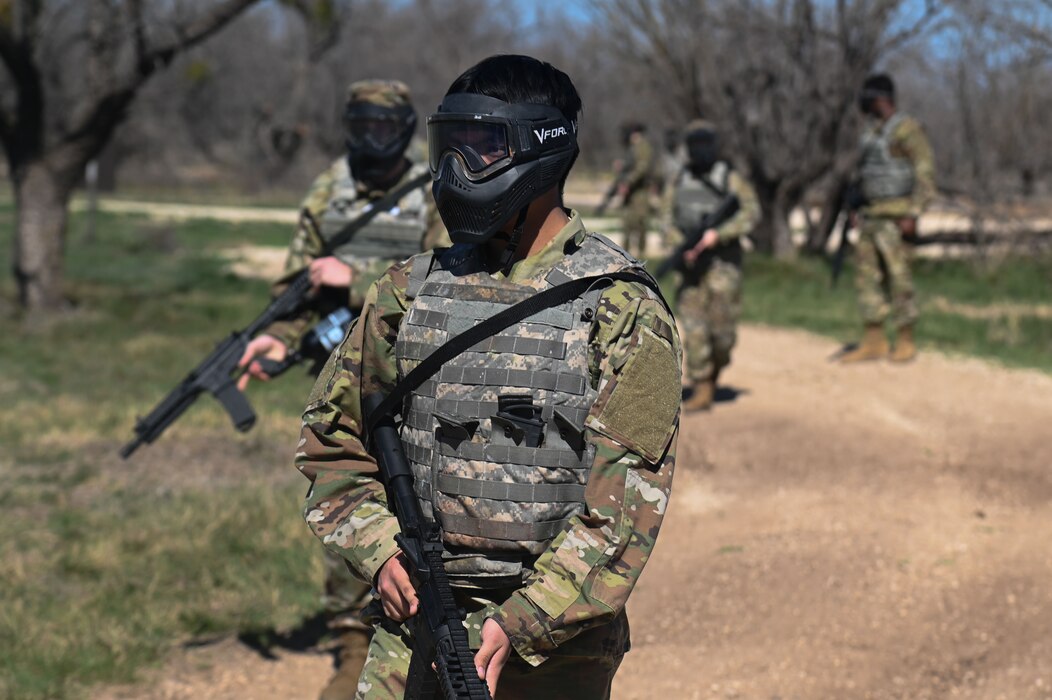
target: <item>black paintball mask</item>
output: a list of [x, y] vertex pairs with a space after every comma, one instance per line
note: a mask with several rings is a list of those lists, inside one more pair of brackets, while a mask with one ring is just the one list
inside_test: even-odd
[[348, 150], [348, 161], [352, 176], [357, 180], [377, 184], [390, 173], [404, 155], [415, 129], [417, 118], [414, 109], [409, 104], [392, 107], [384, 106], [362, 101], [348, 103], [344, 116], [345, 137]]
[[562, 183], [579, 152], [575, 125], [553, 106], [524, 103], [513, 104], [479, 94], [456, 93], [447, 96], [427, 121], [429, 158], [435, 204], [454, 243], [483, 243], [498, 234], [514, 217], [518, 217], [505, 254], [507, 264], [518, 242], [529, 204], [541, 194]]
[[717, 133], [711, 128], [698, 128], [690, 131], [686, 134], [685, 139], [688, 160], [687, 166], [693, 176], [698, 177], [707, 175], [719, 160], [719, 150], [720, 146]]

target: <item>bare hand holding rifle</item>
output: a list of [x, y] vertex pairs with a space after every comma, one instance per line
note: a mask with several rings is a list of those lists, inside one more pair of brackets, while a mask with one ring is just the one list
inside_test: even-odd
[[[312, 302], [312, 291], [316, 288], [309, 266], [292, 276], [286, 287], [249, 325], [227, 337], [145, 416], [137, 420], [133, 439], [121, 448], [120, 455], [126, 459], [141, 446], [153, 442], [203, 394], [212, 394], [221, 404], [237, 430], [246, 432], [255, 424], [256, 414], [237, 384], [240, 377], [240, 364], [251, 341], [275, 322], [292, 316]], [[386, 195], [324, 243], [321, 257], [325, 257], [349, 240], [378, 214], [391, 208], [407, 194], [430, 181], [430, 174], [426, 172]], [[277, 376], [302, 356], [291, 352], [284, 362], [277, 362], [264, 358], [255, 359], [265, 374], [271, 377]]]

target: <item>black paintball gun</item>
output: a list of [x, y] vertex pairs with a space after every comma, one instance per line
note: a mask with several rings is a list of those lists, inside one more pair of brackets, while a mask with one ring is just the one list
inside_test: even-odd
[[405, 455], [394, 419], [388, 412], [378, 412], [384, 397], [380, 394], [372, 394], [363, 401], [363, 412], [369, 422], [370, 451], [377, 461], [387, 496], [388, 506], [396, 516], [400, 529], [396, 541], [404, 555], [419, 599], [419, 612], [408, 620], [414, 642], [404, 697], [408, 700], [431, 700], [438, 697], [447, 700], [490, 700], [487, 684], [478, 677], [464, 624], [465, 612], [457, 605], [443, 564], [441, 531], [436, 523], [425, 519], [413, 486], [414, 477]]
[[616, 176], [604, 194], [602, 199], [595, 211], [595, 216], [603, 216], [617, 195], [625, 178], [625, 169], [622, 165]]
[[[684, 270], [688, 267], [685, 257], [686, 252], [695, 247], [707, 231], [719, 227], [737, 214], [740, 208], [740, 199], [735, 195], [729, 192], [722, 200], [717, 208], [704, 216], [698, 225], [692, 230], [687, 233], [683, 241], [662, 264], [655, 273], [655, 278], [660, 278], [674, 270]], [[704, 256], [712, 254], [710, 249], [703, 252], [703, 258], [695, 262], [695, 266], [705, 265]]]
[[[312, 303], [312, 286], [307, 268], [292, 276], [284, 290], [247, 326], [226, 338], [144, 417], [138, 419], [134, 427], [135, 437], [120, 449], [120, 455], [126, 459], [142, 445], [152, 443], [204, 393], [210, 393], [220, 402], [238, 431], [247, 431], [255, 424], [256, 415], [244, 394], [236, 386], [238, 362], [249, 342], [276, 321], [290, 317]], [[382, 198], [323, 244], [321, 256], [327, 255], [349, 240], [378, 214], [391, 208], [408, 193], [430, 181], [430, 173], [425, 173], [411, 180]], [[305, 356], [301, 350], [290, 360], [279, 364], [263, 360], [263, 369], [271, 376], [276, 376]], [[324, 326], [339, 321], [330, 316], [312, 331], [315, 339], [332, 338], [338, 331]], [[316, 225], [308, 212], [304, 211], [305, 223], [316, 229]], [[304, 341], [311, 342], [309, 333]]]
[[851, 183], [845, 189], [841, 201], [841, 209], [844, 219], [841, 229], [839, 244], [831, 264], [831, 287], [835, 288], [842, 273], [843, 267], [850, 244], [848, 234], [852, 225], [853, 215], [867, 203], [860, 186], [856, 183]]

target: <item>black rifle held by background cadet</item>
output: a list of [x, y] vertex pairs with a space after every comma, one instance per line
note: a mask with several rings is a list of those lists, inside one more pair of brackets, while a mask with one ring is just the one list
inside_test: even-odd
[[602, 199], [595, 211], [595, 216], [603, 216], [617, 195], [625, 179], [627, 170], [622, 166], [619, 170], [616, 176], [604, 194]]
[[395, 539], [403, 554], [419, 599], [418, 613], [407, 621], [412, 633], [413, 647], [404, 697], [408, 700], [431, 700], [436, 697], [451, 700], [491, 700], [486, 683], [479, 679], [464, 622], [465, 614], [458, 606], [444, 567], [442, 555], [444, 548], [440, 529], [435, 522], [425, 519], [413, 485], [414, 477], [405, 455], [393, 417], [381, 408], [384, 396], [374, 393], [363, 401], [363, 415], [368, 418], [370, 452], [376, 459], [387, 496], [388, 506], [397, 518], [400, 532]]
[[[226, 338], [144, 417], [137, 420], [134, 430], [136, 436], [120, 450], [121, 457], [126, 458], [142, 445], [152, 443], [194, 403], [201, 394], [210, 393], [220, 402], [238, 431], [247, 431], [255, 424], [256, 414], [243, 393], [237, 389], [235, 372], [246, 347], [253, 338], [276, 321], [287, 318], [313, 303], [308, 268], [294, 274], [286, 287], [249, 325]], [[430, 174], [423, 174], [383, 197], [323, 244], [322, 255], [326, 255], [348, 241], [378, 214], [387, 211], [406, 195], [430, 181]], [[264, 364], [264, 370], [274, 377], [289, 367], [293, 362]], [[302, 359], [303, 353], [293, 353], [295, 360]]]
[[847, 251], [850, 246], [848, 235], [855, 215], [867, 202], [857, 183], [852, 183], [846, 187], [842, 198], [841, 209], [844, 219], [841, 230], [839, 244], [831, 265], [831, 286], [835, 288], [841, 275]]
[[[684, 270], [688, 267], [684, 254], [695, 247], [703, 237], [706, 231], [717, 228], [737, 214], [740, 208], [740, 202], [737, 196], [732, 193], [727, 193], [717, 208], [704, 216], [698, 226], [692, 230], [684, 232], [684, 240], [670, 255], [656, 271], [655, 277], [660, 278], [673, 270]], [[710, 248], [702, 252], [701, 256], [694, 262], [694, 267], [702, 267], [707, 264], [707, 259], [714, 249]]]

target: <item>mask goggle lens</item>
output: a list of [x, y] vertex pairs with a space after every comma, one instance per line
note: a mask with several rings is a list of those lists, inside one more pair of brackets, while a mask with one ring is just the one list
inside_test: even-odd
[[468, 173], [478, 176], [486, 175], [496, 170], [511, 158], [512, 150], [509, 142], [507, 126], [503, 123], [464, 119], [446, 120], [431, 119], [428, 125], [428, 143], [431, 169], [436, 172], [442, 159], [448, 152], [459, 155]]
[[351, 118], [346, 121], [347, 140], [352, 147], [359, 147], [370, 145], [379, 149], [383, 149], [397, 142], [402, 134], [403, 124], [398, 120], [391, 118]]

